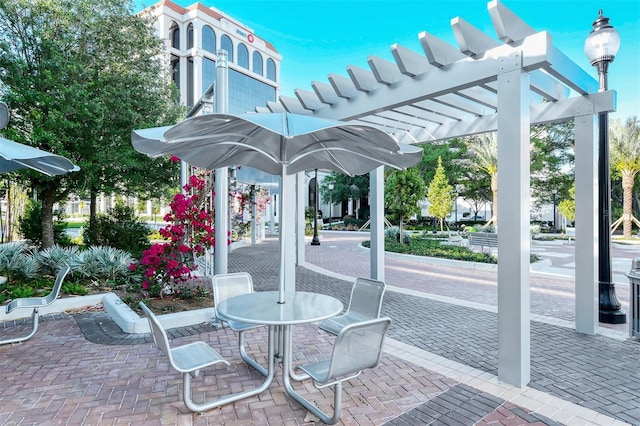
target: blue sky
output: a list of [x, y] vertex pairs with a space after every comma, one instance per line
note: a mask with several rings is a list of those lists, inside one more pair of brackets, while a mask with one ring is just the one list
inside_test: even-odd
[[[204, 5], [213, 6], [252, 28], [255, 34], [271, 42], [282, 56], [281, 81], [281, 95], [293, 96], [296, 88], [311, 90], [311, 82], [315, 80], [326, 82], [329, 72], [347, 76], [346, 67], [352, 65], [368, 68], [366, 57], [371, 54], [391, 60], [390, 46], [396, 42], [418, 52], [423, 52], [417, 37], [421, 31], [427, 31], [457, 47], [449, 22], [453, 18], [459, 16], [493, 37], [495, 33], [487, 10], [487, 0], [453, 0], [443, 1], [421, 0], [296, 0], [267, 1], [263, 0], [201, 0]], [[618, 111], [610, 116], [624, 119], [632, 115], [640, 117], [640, 2], [636, 0], [535, 0], [505, 0], [501, 2], [537, 31], [548, 31], [559, 49], [597, 79], [597, 74], [584, 55], [584, 41], [600, 8], [620, 33], [621, 47], [609, 70], [609, 88], [618, 91]], [[188, 6], [196, 2], [192, 0], [174, 0], [177, 4]], [[146, 0], [144, 4], [153, 4], [153, 1]]]

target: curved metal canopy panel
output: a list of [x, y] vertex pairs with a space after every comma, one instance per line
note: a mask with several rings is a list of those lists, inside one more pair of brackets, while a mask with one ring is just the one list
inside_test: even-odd
[[257, 108], [258, 112], [289, 112], [314, 115], [339, 120], [360, 122], [374, 125], [394, 135], [402, 143], [415, 143], [445, 139], [497, 130], [497, 79], [499, 74], [516, 66], [530, 72], [531, 124], [574, 118], [575, 112], [574, 101], [589, 94], [596, 105], [596, 110], [611, 111], [615, 102], [613, 93], [597, 94], [598, 82], [554, 46], [551, 35], [546, 32], [537, 32], [497, 0], [492, 0], [487, 6], [495, 31], [495, 37], [488, 35], [458, 16], [450, 21], [458, 46], [453, 46], [425, 31], [418, 35], [423, 51], [418, 53], [395, 43], [390, 47], [395, 63], [373, 55], [368, 57], [369, 69], [347, 65], [347, 75], [329, 74], [327, 83], [315, 81], [310, 84], [313, 90], [295, 89], [295, 97], [281, 96], [279, 100]]

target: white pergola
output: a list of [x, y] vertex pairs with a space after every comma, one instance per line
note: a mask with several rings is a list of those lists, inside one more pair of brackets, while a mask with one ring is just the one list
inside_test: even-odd
[[[615, 91], [598, 91], [598, 82], [555, 47], [549, 32], [537, 32], [497, 0], [488, 2], [488, 9], [497, 37], [489, 36], [460, 17], [450, 20], [458, 48], [424, 31], [418, 35], [424, 52], [417, 52], [396, 44], [390, 46], [395, 63], [373, 55], [368, 57], [369, 70], [354, 66], [347, 66], [348, 77], [329, 73], [328, 83], [316, 81], [311, 82], [313, 91], [296, 89], [295, 98], [283, 96], [276, 102], [257, 108], [257, 112], [290, 112], [340, 120], [373, 124], [395, 135], [401, 142], [412, 143], [442, 140], [487, 132], [497, 131], [500, 209], [498, 213], [499, 232], [498, 305], [499, 330], [498, 355], [499, 380], [522, 387], [530, 381], [530, 230], [530, 129], [532, 125], [575, 119], [576, 237], [580, 244], [576, 245], [575, 306], [576, 332], [595, 334], [598, 328], [597, 227], [597, 113], [615, 110]], [[371, 172], [372, 214], [371, 277], [384, 279], [383, 229], [383, 174], [381, 168]], [[288, 241], [292, 256], [299, 255], [303, 240]], [[283, 211], [282, 220], [303, 214], [303, 207], [296, 210]], [[299, 188], [304, 178], [298, 177]]]

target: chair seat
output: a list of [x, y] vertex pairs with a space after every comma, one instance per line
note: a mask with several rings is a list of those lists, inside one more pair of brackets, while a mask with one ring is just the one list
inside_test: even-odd
[[327, 376], [328, 371], [329, 367], [329, 359], [319, 361], [312, 363], [304, 365], [297, 367], [309, 375], [314, 381], [322, 383]]
[[347, 325], [371, 319], [363, 315], [359, 315], [353, 312], [335, 317], [329, 318], [324, 320], [319, 323], [319, 328], [335, 335], [338, 335], [341, 330]]
[[16, 299], [12, 301], [7, 305], [6, 310], [7, 314], [18, 308], [29, 308], [42, 307], [48, 305], [48, 300], [44, 297], [31, 297], [29, 298], [24, 298]]
[[264, 325], [246, 323], [230, 320], [226, 321], [230, 328], [234, 331], [238, 332], [256, 328], [261, 327]]
[[204, 342], [199, 341], [171, 349], [171, 354], [175, 363], [174, 367], [179, 371], [184, 373], [198, 370], [215, 364], [219, 362], [224, 362], [228, 364], [225, 359], [210, 346]]

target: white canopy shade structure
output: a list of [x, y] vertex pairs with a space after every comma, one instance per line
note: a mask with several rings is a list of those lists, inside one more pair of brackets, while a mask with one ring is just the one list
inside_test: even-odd
[[[189, 118], [173, 126], [136, 130], [132, 131], [132, 143], [135, 149], [150, 156], [174, 155], [192, 165], [207, 169], [215, 169], [235, 165], [249, 166], [281, 177], [281, 212], [287, 200], [289, 176], [314, 168], [332, 170], [351, 175], [364, 174], [380, 166], [387, 166], [399, 169], [410, 167], [418, 163], [422, 156], [422, 149], [409, 145], [401, 145], [393, 137], [373, 126], [354, 123], [347, 123], [315, 117], [286, 113], [258, 114], [240, 114], [214, 113]], [[286, 247], [294, 245], [286, 243], [293, 235], [288, 231], [289, 225], [294, 223], [293, 217], [287, 218], [284, 214], [279, 224], [280, 240], [280, 266], [279, 303], [285, 303], [285, 292], [295, 290], [295, 268], [291, 256], [287, 256]]]
[[[458, 46], [453, 46], [425, 31], [418, 35], [423, 51], [414, 51], [397, 44], [390, 45], [394, 62], [372, 55], [368, 57], [369, 69], [353, 66], [346, 66], [347, 76], [329, 73], [328, 82], [312, 81], [311, 90], [297, 89], [294, 97], [281, 96], [278, 101], [256, 108], [258, 112], [289, 112], [376, 126], [395, 135], [400, 142], [418, 143], [442, 140], [488, 132], [497, 132], [500, 206], [498, 213], [499, 232], [498, 253], [499, 380], [522, 387], [530, 381], [530, 309], [529, 270], [530, 254], [529, 215], [530, 195], [530, 129], [532, 125], [569, 120], [575, 121], [576, 239], [581, 242], [576, 247], [576, 331], [592, 335], [598, 330], [597, 251], [597, 113], [615, 111], [615, 92], [607, 90], [598, 92], [598, 81], [555, 47], [551, 34], [533, 29], [498, 0], [492, 0], [487, 7], [496, 34], [488, 35], [459, 16], [450, 21]], [[380, 228], [372, 227], [372, 278], [384, 279], [382, 246], [375, 241], [383, 237]], [[381, 223], [382, 172], [372, 173], [372, 224]]]
[[[48, 176], [62, 175], [69, 172], [81, 170], [80, 168], [64, 157], [0, 137], [0, 173], [3, 173], [28, 168], [42, 173]], [[0, 129], [4, 128], [8, 124], [10, 116], [8, 108], [4, 102], [0, 102]]]
[[26, 145], [22, 144], [0, 137], [0, 173], [2, 173], [27, 168], [38, 171], [49, 176], [61, 175], [69, 172], [81, 170], [80, 168], [65, 157], [57, 155]]

